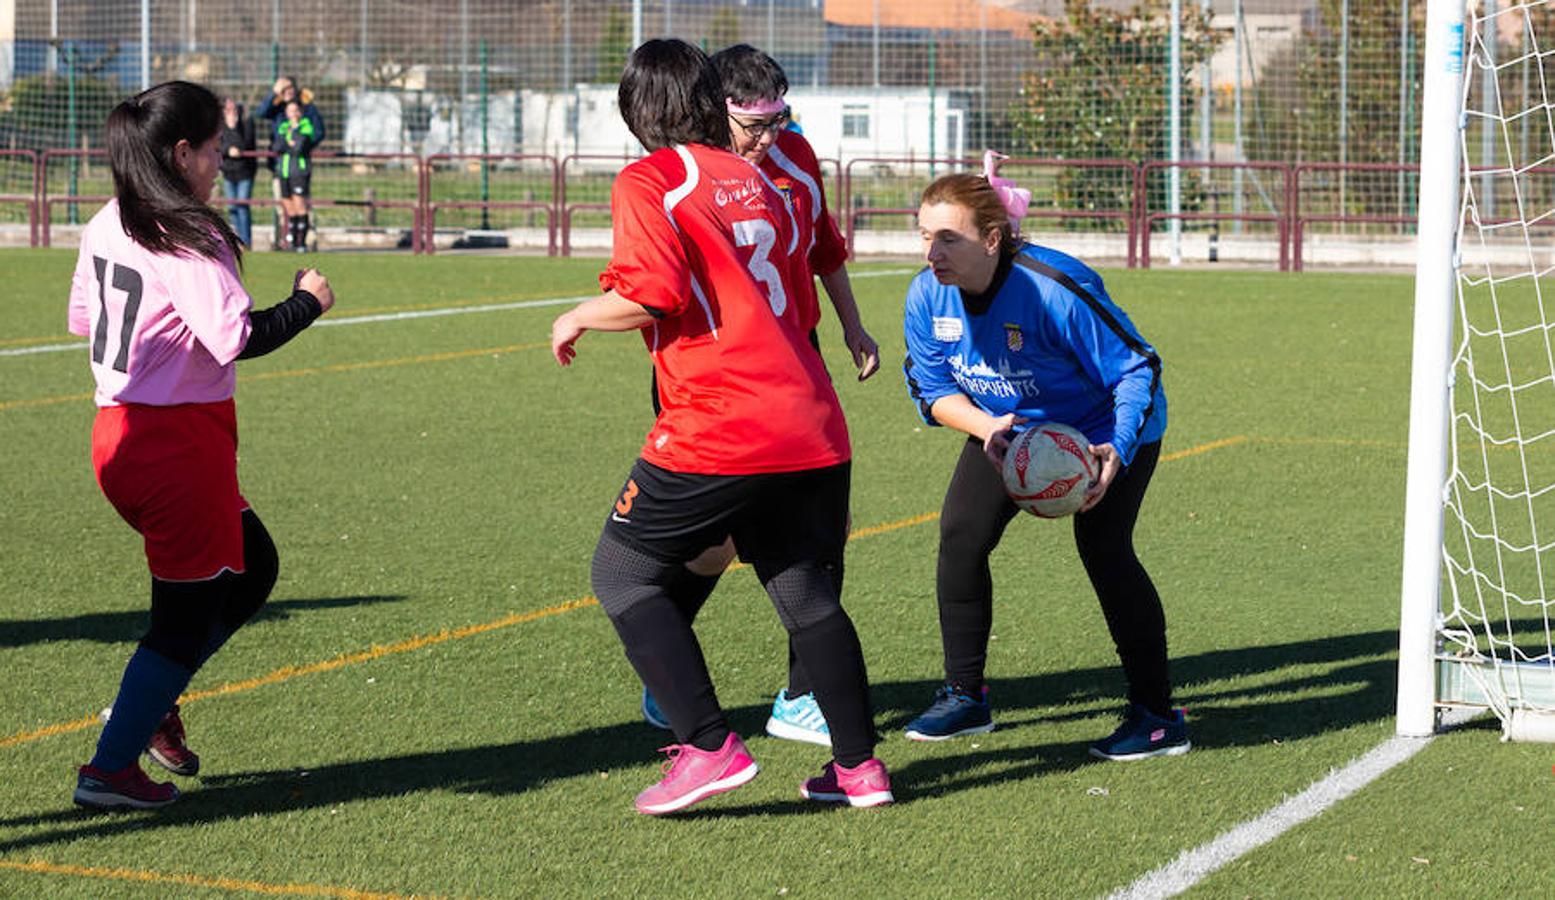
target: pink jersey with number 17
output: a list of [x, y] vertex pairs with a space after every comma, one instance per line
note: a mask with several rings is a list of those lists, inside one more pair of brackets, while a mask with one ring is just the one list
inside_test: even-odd
[[239, 279], [233, 257], [224, 247], [217, 260], [197, 255], [156, 253], [134, 242], [121, 225], [117, 198], [108, 202], [85, 226], [70, 291], [68, 325], [70, 332], [88, 337], [92, 370], [96, 383], [95, 401], [99, 408], [134, 403], [158, 406], [219, 401], [232, 397], [235, 387], [235, 360], [249, 339], [251, 299]]

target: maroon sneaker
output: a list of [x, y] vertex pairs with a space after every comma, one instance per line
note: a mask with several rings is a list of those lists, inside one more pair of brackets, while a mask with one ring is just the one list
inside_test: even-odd
[[78, 781], [73, 797], [75, 803], [85, 807], [104, 810], [127, 809], [154, 809], [169, 805], [179, 797], [179, 792], [172, 784], [153, 782], [135, 762], [116, 772], [105, 772], [90, 765], [81, 766], [78, 771]]
[[851, 769], [845, 768], [833, 761], [826, 764], [819, 777], [809, 779], [800, 786], [801, 796], [816, 801], [842, 803], [855, 807], [869, 807], [892, 803], [894, 800], [887, 771], [880, 760], [871, 758]]
[[157, 764], [175, 774], [188, 777], [198, 774], [200, 762], [199, 757], [185, 745], [185, 732], [179, 714], [179, 707], [175, 705], [162, 721], [150, 739], [146, 751]]

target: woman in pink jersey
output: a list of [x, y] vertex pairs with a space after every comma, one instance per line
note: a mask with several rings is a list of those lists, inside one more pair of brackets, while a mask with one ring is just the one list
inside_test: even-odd
[[769, 594], [832, 729], [832, 761], [799, 788], [807, 799], [869, 807], [893, 800], [886, 768], [873, 755], [875, 737], [865, 664], [856, 632], [839, 599], [851, 462], [846, 424], [824, 365], [810, 343], [795, 287], [801, 236], [787, 202], [750, 163], [732, 153], [722, 86], [705, 54], [680, 40], [650, 40], [634, 50], [621, 80], [618, 102], [624, 120], [650, 154], [622, 170], [612, 190], [613, 256], [600, 281], [606, 293], [563, 313], [552, 325], [552, 352], [563, 366], [575, 361], [577, 340], [588, 330], [640, 331], [655, 364], [662, 409], [605, 524], [592, 561], [591, 582], [639, 677], [657, 700], [676, 736], [663, 779], [636, 796], [637, 811], [652, 815], [674, 812], [750, 781], [758, 768], [720, 707], [695, 632], [669, 592], [690, 560], [730, 535]]
[[278, 574], [276, 550], [263, 525], [239, 492], [236, 469], [235, 360], [268, 353], [288, 341], [334, 304], [328, 279], [312, 268], [298, 273], [291, 296], [270, 309], [255, 311], [238, 275], [242, 248], [230, 226], [208, 203], [220, 169], [219, 134], [222, 115], [219, 98], [199, 85], [178, 81], [161, 84], [118, 105], [108, 117], [106, 138], [116, 195], [85, 227], [69, 299], [69, 330], [88, 338], [98, 411], [92, 434], [92, 458], [99, 485], [114, 508], [141, 536], [152, 577], [150, 626], [128, 663], [91, 762], [79, 770], [74, 802], [93, 808], [156, 808], [176, 800], [175, 786], [151, 781], [137, 763], [143, 750], [168, 771], [187, 776], [197, 773], [200, 759], [186, 747], [176, 701], [195, 671], [265, 602]]

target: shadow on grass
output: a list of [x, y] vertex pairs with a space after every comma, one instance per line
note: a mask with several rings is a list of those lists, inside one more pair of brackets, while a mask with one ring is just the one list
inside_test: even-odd
[[[126, 643], [138, 640], [149, 625], [149, 610], [143, 610], [88, 614], [66, 618], [0, 621], [0, 649], [13, 648], [54, 641], [90, 641], [100, 643]], [[255, 617], [254, 622], [286, 619], [300, 611], [341, 608], [405, 600], [405, 595], [357, 595], [326, 598], [275, 600], [268, 602]]]
[[[105, 816], [70, 810], [0, 819], [0, 828], [43, 828], [40, 832], [0, 842], [0, 854], [88, 838], [278, 814], [425, 791], [503, 795], [523, 793], [555, 781], [643, 765], [662, 733], [634, 721], [552, 738], [338, 763], [306, 771], [287, 769], [209, 776], [175, 805], [156, 813]], [[1393, 713], [1395, 631], [1377, 632], [1199, 654], [1173, 660], [1174, 678], [1186, 687], [1177, 699], [1190, 707], [1191, 735], [1198, 752], [1298, 739], [1383, 719]], [[1093, 764], [1082, 741], [972, 747], [971, 739], [921, 747], [931, 755], [893, 766], [893, 783], [899, 803], [1074, 770]], [[1044, 723], [1098, 719], [1097, 738], [1112, 728], [1111, 711], [1121, 705], [1121, 676], [1116, 668], [1096, 668], [993, 681], [995, 715], [1001, 734], [1039, 727]], [[827, 807], [795, 799], [741, 806], [724, 802], [687, 811], [684, 818], [730, 818], [825, 812]], [[934, 681], [886, 682], [873, 686], [876, 709], [915, 710], [932, 699]], [[727, 711], [732, 725], [743, 734], [759, 733], [768, 709], [748, 706]], [[879, 720], [890, 757], [911, 714], [894, 713]], [[1253, 685], [1223, 689], [1209, 687], [1237, 679], [1254, 679]], [[1041, 713], [1059, 707], [1092, 706], [1088, 710]], [[817, 748], [817, 770], [825, 753]]]
[[[1392, 717], [1395, 705], [1397, 632], [1376, 631], [1291, 643], [1208, 652], [1171, 660], [1176, 702], [1189, 710], [1190, 736], [1197, 752], [1298, 740]], [[972, 748], [969, 740], [939, 745], [952, 750], [892, 768], [893, 788], [900, 802], [1105, 764], [1089, 756], [1087, 741]], [[1007, 733], [1059, 722], [1097, 720], [1096, 739], [1112, 731], [1125, 701], [1122, 671], [1116, 667], [1075, 670], [1019, 678], [991, 680], [991, 698], [997, 730]], [[896, 736], [931, 699], [937, 684], [896, 682], [874, 686], [876, 709], [906, 709], [912, 712], [877, 718], [882, 732]], [[1255, 680], [1248, 686], [1223, 688], [1214, 687], [1240, 679]], [[1053, 711], [1054, 706], [1092, 707], [1088, 709]]]
[[[102, 814], [76, 809], [0, 819], [0, 829], [45, 826], [40, 833], [0, 841], [0, 854], [76, 840], [228, 821], [253, 816], [282, 815], [300, 810], [329, 808], [358, 801], [430, 791], [502, 795], [522, 793], [554, 781], [642, 765], [664, 734], [641, 722], [629, 722], [547, 739], [393, 756], [334, 764], [306, 770], [292, 769], [245, 772], [200, 777], [198, 785], [171, 807], [151, 813]], [[755, 707], [730, 713], [743, 719], [756, 713]]]

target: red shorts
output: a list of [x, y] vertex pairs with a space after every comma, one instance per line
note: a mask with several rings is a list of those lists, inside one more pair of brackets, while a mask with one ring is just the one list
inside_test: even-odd
[[225, 570], [244, 572], [242, 512], [248, 505], [239, 492], [236, 469], [237, 438], [234, 402], [230, 400], [162, 407], [136, 404], [100, 408], [93, 426], [92, 459], [99, 486], [120, 515], [142, 536], [151, 574], [164, 580], [191, 581], [211, 579]]

